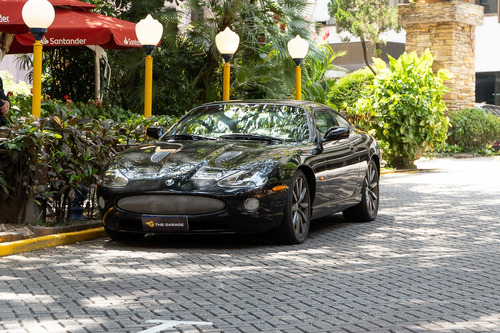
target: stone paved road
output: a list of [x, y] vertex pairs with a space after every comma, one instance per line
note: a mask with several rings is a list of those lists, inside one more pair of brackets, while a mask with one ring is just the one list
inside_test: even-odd
[[260, 236], [155, 237], [144, 243], [119, 244], [103, 239], [0, 258], [0, 330], [7, 332], [333, 332], [500, 332], [500, 158], [477, 158], [460, 160], [442, 159], [420, 162], [419, 167], [429, 170], [422, 173], [385, 175], [381, 187], [382, 203], [379, 217], [375, 222], [363, 224], [347, 223], [338, 215], [315, 223], [308, 240], [300, 246], [278, 246]]

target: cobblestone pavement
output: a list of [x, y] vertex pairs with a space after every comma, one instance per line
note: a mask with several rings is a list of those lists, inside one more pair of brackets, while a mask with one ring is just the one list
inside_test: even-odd
[[340, 214], [315, 222], [308, 241], [298, 246], [277, 246], [269, 239], [259, 236], [152, 237], [146, 242], [122, 244], [103, 239], [0, 258], [0, 330], [7, 332], [351, 332], [500, 332], [500, 158], [476, 158], [459, 160], [447, 159], [420, 161], [418, 165], [427, 172], [384, 175], [381, 182], [381, 208], [377, 220], [371, 223], [345, 223]]

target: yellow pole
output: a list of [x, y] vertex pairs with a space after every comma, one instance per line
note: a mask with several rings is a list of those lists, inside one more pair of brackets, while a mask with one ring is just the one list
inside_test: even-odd
[[42, 68], [42, 45], [39, 39], [33, 45], [33, 82], [32, 105], [32, 115], [36, 118], [40, 118], [41, 100], [41, 90]]
[[145, 86], [144, 109], [144, 116], [147, 117], [151, 117], [152, 115], [152, 91], [153, 69], [153, 59], [151, 55], [147, 55], [145, 59]]
[[223, 67], [223, 101], [228, 101], [229, 99], [230, 79], [230, 66], [229, 62], [225, 62], [225, 63]]
[[301, 68], [299, 64], [298, 66], [296, 66], [295, 74], [296, 74], [295, 82], [296, 88], [296, 100], [301, 100]]

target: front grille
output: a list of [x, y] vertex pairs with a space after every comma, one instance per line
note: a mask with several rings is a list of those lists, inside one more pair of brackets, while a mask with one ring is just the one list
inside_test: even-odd
[[118, 200], [117, 207], [122, 210], [134, 213], [142, 214], [161, 215], [194, 215], [214, 213], [224, 210], [225, 206], [224, 201], [213, 198], [200, 196], [178, 195], [138, 195], [123, 198]]

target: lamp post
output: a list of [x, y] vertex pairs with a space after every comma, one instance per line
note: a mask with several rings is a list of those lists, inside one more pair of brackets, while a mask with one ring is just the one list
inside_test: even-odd
[[152, 91], [153, 69], [153, 59], [151, 54], [158, 44], [159, 43], [163, 33], [163, 27], [161, 23], [153, 18], [149, 13], [146, 18], [137, 23], [135, 29], [137, 37], [147, 55], [145, 59], [145, 85], [144, 108], [144, 117], [152, 117]]
[[307, 40], [302, 39], [298, 34], [294, 39], [290, 40], [287, 45], [288, 51], [294, 61], [296, 65], [296, 71], [295, 69], [296, 77], [295, 83], [296, 87], [296, 99], [301, 101], [301, 71], [300, 64], [307, 54], [309, 46]]
[[229, 101], [230, 77], [230, 66], [229, 61], [236, 51], [239, 45], [240, 37], [228, 27], [224, 31], [217, 33], [215, 40], [217, 48], [224, 60], [223, 75], [223, 101]]
[[41, 40], [47, 29], [52, 23], [55, 17], [55, 12], [51, 3], [46, 0], [28, 0], [24, 5], [22, 11], [22, 17], [26, 25], [30, 28], [30, 32], [35, 36], [35, 42], [33, 45], [33, 82], [32, 105], [32, 115], [37, 118], [40, 117], [41, 99], [41, 87], [42, 65], [42, 47]]

